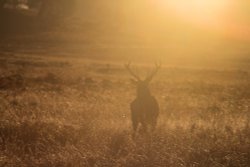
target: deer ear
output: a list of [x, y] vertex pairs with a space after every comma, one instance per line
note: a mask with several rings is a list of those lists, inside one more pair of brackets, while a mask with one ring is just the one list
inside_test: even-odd
[[131, 78], [130, 81], [133, 85], [137, 85], [138, 83], [138, 81], [134, 79]]

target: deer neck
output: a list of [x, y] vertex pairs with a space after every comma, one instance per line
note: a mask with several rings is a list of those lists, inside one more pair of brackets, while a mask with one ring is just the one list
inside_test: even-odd
[[139, 99], [143, 99], [141, 100], [146, 99], [147, 99], [151, 97], [151, 93], [150, 92], [146, 92], [142, 94], [137, 94], [137, 98]]

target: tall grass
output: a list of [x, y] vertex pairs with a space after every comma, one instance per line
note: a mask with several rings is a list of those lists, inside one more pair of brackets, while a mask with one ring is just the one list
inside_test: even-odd
[[147, 166], [214, 166], [250, 166], [250, 142], [249, 113], [250, 95], [248, 71], [226, 70], [210, 69], [212, 70], [199, 69], [163, 68], [150, 87], [160, 103], [161, 112], [156, 130], [153, 134], [138, 134], [133, 140], [130, 118], [129, 104], [134, 98], [134, 87], [129, 81], [129, 77], [123, 67], [113, 64], [109, 65], [107, 70], [99, 70], [106, 66], [98, 62], [93, 67], [89, 61], [66, 61], [47, 59], [42, 61], [38, 59], [17, 61], [6, 57], [8, 64], [1, 67], [0, 92], [0, 166], [39, 166], [43, 167], [52, 166], [124, 166], [132, 167]]

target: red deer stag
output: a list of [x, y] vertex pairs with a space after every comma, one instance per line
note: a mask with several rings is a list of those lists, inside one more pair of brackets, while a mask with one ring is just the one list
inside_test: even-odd
[[133, 126], [134, 132], [136, 132], [138, 128], [138, 125], [141, 124], [142, 129], [145, 133], [147, 131], [149, 127], [150, 127], [152, 131], [156, 128], [157, 118], [159, 114], [159, 107], [158, 103], [156, 99], [151, 93], [149, 88], [149, 84], [150, 82], [153, 78], [160, 68], [160, 65], [156, 64], [156, 67], [151, 74], [150, 74], [143, 80], [142, 80], [132, 71], [130, 67], [130, 63], [129, 63], [125, 65], [125, 66], [128, 71], [136, 80], [135, 79], [136, 86], [136, 90], [137, 96], [130, 105], [131, 113], [132, 124]]

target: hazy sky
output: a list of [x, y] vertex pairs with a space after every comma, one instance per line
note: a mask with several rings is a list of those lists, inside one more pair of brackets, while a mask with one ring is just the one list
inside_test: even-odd
[[115, 29], [109, 28], [111, 34], [116, 31], [125, 34], [130, 37], [137, 38], [142, 41], [149, 47], [158, 47], [165, 48], [171, 52], [176, 52], [180, 49], [183, 53], [190, 52], [190, 54], [212, 53], [235, 54], [249, 54], [250, 50], [249, 46], [250, 42], [250, 0], [164, 0], [100, 0], [96, 2], [92, 0], [85, 8], [83, 17], [94, 20], [102, 21], [104, 26], [114, 25]]
[[[116, 22], [121, 25], [126, 26], [131, 29], [137, 29], [141, 28], [140, 31], [154, 31], [155, 29], [168, 30], [167, 24], [170, 26], [176, 23], [174, 26], [180, 25], [184, 25], [189, 28], [191, 27], [205, 30], [214, 33], [218, 33], [223, 36], [224, 36], [246, 40], [250, 40], [250, 0], [176, 0], [133, 0], [119, 1], [111, 0], [101, 1], [103, 0], [96, 2], [91, 2], [88, 4], [92, 4], [92, 7], [86, 7], [84, 11], [89, 10], [93, 16], [98, 16], [102, 19], [116, 19]], [[185, 27], [175, 27], [178, 29], [185, 29]]]
[[162, 6], [167, 5], [166, 9], [178, 17], [180, 20], [211, 31], [216, 31], [222, 34], [230, 36], [236, 38], [250, 40], [250, 1], [244, 0], [192, 0], [188, 1], [180, 0], [159, 0], [162, 1]]

